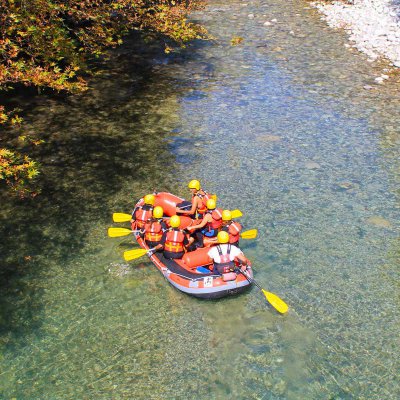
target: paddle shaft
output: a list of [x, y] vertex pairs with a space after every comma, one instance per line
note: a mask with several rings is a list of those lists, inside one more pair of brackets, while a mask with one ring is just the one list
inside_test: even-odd
[[263, 290], [261, 286], [252, 278], [245, 272], [240, 269], [241, 268], [236, 268], [236, 271], [238, 271], [243, 274], [250, 283], [252, 283], [261, 290]]

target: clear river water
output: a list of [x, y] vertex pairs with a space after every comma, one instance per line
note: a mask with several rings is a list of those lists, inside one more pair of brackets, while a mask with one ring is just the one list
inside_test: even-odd
[[[143, 47], [132, 37], [100, 66], [88, 92], [68, 97], [41, 96], [28, 99], [17, 93], [11, 101], [24, 105], [26, 129], [41, 133], [46, 141], [37, 151], [44, 163], [38, 183], [42, 193], [33, 199], [16, 200], [1, 192], [0, 395], [2, 399], [305, 399], [400, 399], [399, 363], [400, 165], [400, 78], [395, 73], [380, 86], [373, 79], [381, 74], [386, 64], [368, 63], [366, 57], [346, 47], [345, 33], [327, 28], [306, 1], [214, 1], [192, 17], [207, 26], [215, 40], [195, 43], [182, 51], [166, 55], [156, 43]], [[205, 188], [218, 194], [219, 207], [242, 209], [244, 229], [259, 228], [259, 238], [242, 242], [243, 251], [252, 260], [257, 281], [290, 304], [288, 315], [278, 316], [255, 287], [240, 296], [213, 301], [202, 301], [182, 294], [169, 285], [145, 258], [126, 264], [120, 255], [133, 247], [130, 237], [111, 239], [105, 236], [113, 212], [130, 212], [135, 200], [152, 190], [164, 190], [188, 197], [187, 181], [199, 178]], [[239, 45], [230, 45], [234, 37], [244, 38]]]

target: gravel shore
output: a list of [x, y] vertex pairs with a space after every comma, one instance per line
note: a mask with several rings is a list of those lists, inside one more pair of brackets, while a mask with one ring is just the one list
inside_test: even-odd
[[354, 42], [353, 47], [366, 54], [371, 61], [384, 57], [394, 66], [400, 68], [400, 0], [353, 0], [351, 4], [338, 1], [328, 2], [313, 2], [312, 5], [318, 9], [324, 15], [320, 18], [326, 20], [330, 27], [345, 29], [348, 32], [350, 41]]

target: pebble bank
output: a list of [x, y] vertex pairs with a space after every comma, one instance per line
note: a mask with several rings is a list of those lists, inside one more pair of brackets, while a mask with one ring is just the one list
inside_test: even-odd
[[323, 2], [314, 2], [311, 4], [315, 7], [323, 14], [322, 19], [326, 20], [330, 27], [345, 29], [348, 32], [350, 41], [354, 42], [353, 47], [366, 54], [371, 62], [379, 58], [386, 58], [395, 67], [400, 68], [400, 0], [355, 0], [346, 3], [339, 1], [334, 1], [329, 3]]

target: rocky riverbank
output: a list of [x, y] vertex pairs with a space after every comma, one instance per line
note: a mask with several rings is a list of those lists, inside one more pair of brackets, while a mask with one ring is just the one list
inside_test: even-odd
[[325, 20], [331, 27], [344, 29], [348, 32], [350, 41], [353, 41], [353, 47], [366, 54], [371, 62], [379, 58], [386, 58], [395, 67], [400, 68], [400, 0], [355, 0], [351, 2], [334, 1], [329, 3], [325, 2], [313, 2], [312, 5], [318, 9], [323, 15], [321, 18]]

